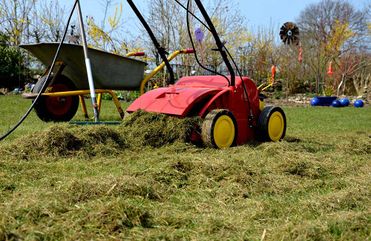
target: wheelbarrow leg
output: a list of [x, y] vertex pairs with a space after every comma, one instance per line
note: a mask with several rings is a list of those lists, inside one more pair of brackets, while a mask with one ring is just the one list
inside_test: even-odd
[[120, 103], [116, 94], [111, 90], [107, 90], [107, 91], [112, 97], [114, 103], [116, 107], [118, 112], [119, 112], [121, 119], [123, 119], [125, 114], [124, 113], [123, 109], [121, 107]]
[[81, 103], [82, 110], [84, 114], [85, 119], [88, 120], [89, 118], [87, 110], [86, 105], [84, 98], [84, 97], [83, 95], [79, 95], [80, 105]]

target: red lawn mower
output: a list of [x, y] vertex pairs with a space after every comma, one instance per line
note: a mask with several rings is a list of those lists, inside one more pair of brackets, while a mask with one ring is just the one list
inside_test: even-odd
[[[200, 116], [203, 122], [191, 139], [197, 142], [201, 141], [207, 146], [218, 148], [225, 148], [235, 145], [240, 145], [256, 139], [266, 141], [278, 141], [284, 138], [286, 130], [286, 118], [283, 110], [279, 107], [272, 106], [264, 107], [264, 99], [254, 82], [250, 79], [241, 75], [235, 62], [220, 38], [209, 16], [200, 0], [194, 0], [205, 22], [190, 11], [191, 0], [185, 6], [177, 0], [174, 0], [187, 11], [187, 27], [193, 50], [185, 53], [194, 53], [196, 60], [200, 66], [215, 75], [203, 76], [192, 76], [180, 78], [175, 84], [173, 71], [165, 50], [159, 43], [149, 26], [132, 0], [127, 1], [148, 33], [164, 63], [169, 73], [169, 86], [152, 90], [139, 97], [127, 108], [127, 114], [140, 110], [164, 114], [180, 118]], [[44, 120], [58, 121], [71, 119], [77, 109], [77, 96], [90, 94], [93, 108], [95, 124], [99, 124], [99, 102], [96, 97], [96, 93], [104, 93], [105, 90], [95, 90], [93, 78], [97, 80], [96, 87], [114, 89], [118, 87], [129, 89], [139, 85], [143, 73], [144, 63], [137, 61], [107, 54], [100, 51], [88, 50], [87, 45], [79, 0], [75, 0], [74, 7], [68, 19], [68, 27], [75, 7], [78, 11], [83, 45], [78, 51], [72, 50], [79, 47], [62, 44], [68, 31], [66, 27], [62, 40], [58, 45], [53, 45], [56, 50], [51, 62], [50, 57], [44, 58], [51, 49], [51, 45], [46, 45], [46, 50], [42, 50], [45, 45], [32, 46], [25, 46], [25, 48], [40, 52], [39, 58], [51, 64], [44, 78], [38, 81], [36, 91], [27, 97], [34, 99], [33, 103], [26, 113], [14, 127], [0, 138], [2, 140], [16, 129], [27, 117], [33, 108], [42, 105], [38, 110]], [[227, 76], [206, 68], [198, 60], [195, 46], [191, 35], [189, 22], [190, 14], [199, 21], [205, 28], [211, 32], [217, 47], [215, 51], [219, 52], [229, 73]], [[66, 85], [66, 78], [58, 79], [64, 69], [65, 75], [75, 80], [75, 85], [81, 84], [80, 88], [86, 88], [88, 83], [89, 90], [73, 91], [69, 88], [61, 88]], [[288, 36], [288, 42], [295, 42], [296, 31], [291, 25], [281, 31], [283, 36]], [[57, 93], [44, 93], [51, 83], [58, 84]], [[106, 80], [106, 76], [119, 80], [118, 86], [112, 86], [114, 82]], [[116, 100], [118, 111], [122, 113], [121, 108]], [[119, 58], [120, 65], [112, 60]], [[82, 74], [84, 68], [86, 68], [86, 73]], [[73, 57], [79, 52], [78, 58]], [[94, 58], [90, 61], [89, 54]], [[236, 78], [234, 67], [238, 74]], [[134, 69], [134, 64], [139, 67]], [[87, 78], [89, 82], [83, 82]], [[45, 101], [48, 97], [51, 101]], [[73, 101], [67, 101], [69, 97]], [[117, 68], [121, 71], [116, 73]], [[48, 109], [44, 106], [46, 102]]]
[[[204, 7], [200, 0], [194, 0], [206, 23], [202, 23], [213, 35], [217, 48], [230, 74], [226, 76], [221, 74], [205, 76], [190, 76], [181, 78], [175, 83], [167, 87], [155, 89], [145, 93], [133, 102], [126, 111], [130, 113], [140, 110], [164, 114], [181, 118], [199, 116], [203, 121], [199, 134], [192, 138], [196, 141], [201, 139], [206, 146], [218, 148], [226, 148], [235, 145], [240, 145], [256, 139], [266, 141], [278, 141], [284, 138], [286, 130], [286, 119], [284, 111], [279, 107], [272, 106], [264, 107], [264, 102], [259, 90], [253, 81], [247, 77], [241, 76], [236, 77], [235, 71], [231, 63], [238, 69], [228, 51], [220, 39], [217, 32]], [[166, 59], [166, 52], [158, 43], [150, 28], [132, 1], [127, 1], [149, 34], [160, 55], [167, 65], [171, 80], [173, 80], [172, 70]], [[190, 0], [186, 7], [176, 0], [187, 12], [187, 20], [188, 32], [194, 49], [194, 45], [189, 28], [189, 16], [191, 15], [201, 22], [190, 10]]]

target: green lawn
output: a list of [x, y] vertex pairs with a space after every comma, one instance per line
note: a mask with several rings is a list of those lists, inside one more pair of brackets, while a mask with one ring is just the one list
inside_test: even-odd
[[[142, 136], [138, 128], [131, 134], [123, 126], [101, 127], [73, 127], [67, 124], [46, 124], [38, 120], [34, 112], [16, 132], [0, 144], [0, 240], [210, 240], [368, 240], [370, 236], [371, 136], [371, 108], [340, 108], [285, 107], [288, 122], [287, 137], [280, 143], [255, 143], [223, 150], [200, 148], [180, 142], [154, 148], [144, 142], [152, 138], [147, 134]], [[19, 119], [31, 102], [16, 96], [0, 96], [0, 130], [2, 134]], [[110, 101], [104, 101], [102, 119], [117, 119], [118, 115]], [[160, 130], [152, 128], [149, 133], [157, 137]], [[148, 124], [142, 124], [144, 129], [152, 127]], [[83, 119], [80, 112], [76, 119]]]

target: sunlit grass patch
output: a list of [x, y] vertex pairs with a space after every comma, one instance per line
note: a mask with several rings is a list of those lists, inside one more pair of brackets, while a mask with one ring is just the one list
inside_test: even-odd
[[[275, 143], [254, 143], [222, 150], [197, 147], [187, 142], [185, 137], [195, 120], [183, 123], [179, 119], [170, 124], [165, 116], [145, 116], [142, 112], [132, 116], [131, 122], [117, 126], [100, 126], [80, 127], [64, 124], [26, 123], [16, 136], [0, 144], [0, 240], [22, 239], [27, 240], [119, 240], [123, 239], [140, 240], [260, 240], [264, 235], [264, 240], [366, 240], [370, 235], [370, 141], [371, 127], [369, 123], [370, 109], [287, 107], [288, 126], [287, 136], [283, 141]], [[144, 122], [139, 121], [140, 116], [144, 118]]]

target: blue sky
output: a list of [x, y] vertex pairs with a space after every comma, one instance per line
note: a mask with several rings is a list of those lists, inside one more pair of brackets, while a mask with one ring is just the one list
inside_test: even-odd
[[[298, 17], [301, 11], [304, 10], [307, 5], [320, 2], [320, 0], [231, 0], [231, 3], [238, 4], [242, 15], [246, 18], [248, 27], [252, 30], [262, 26], [278, 28], [280, 26], [285, 22], [290, 21], [295, 21]], [[86, 15], [93, 16], [98, 21], [103, 18], [103, 12], [101, 2], [100, 0], [81, 0], [83, 14]], [[136, 21], [134, 14], [125, 0], [113, 0], [117, 3], [123, 2], [123, 9], [125, 16], [131, 23]], [[366, 5], [371, 3], [371, 0], [347, 0], [358, 9], [360, 9]], [[149, 1], [141, 0], [136, 0], [134, 1], [142, 11], [146, 14], [146, 6]], [[63, 4], [66, 4], [67, 8], [73, 4], [74, 0], [63, 0]]]
[[[239, 2], [241, 11], [247, 19], [250, 27], [255, 27], [260, 25], [269, 26], [269, 24], [281, 24], [288, 21], [293, 21], [299, 17], [301, 11], [305, 9], [305, 7], [311, 4], [320, 2], [320, 0], [233, 0]], [[358, 9], [360, 9], [368, 3], [370, 3], [370, 0], [348, 0], [349, 4], [350, 3]]]
[[[308, 4], [321, 2], [318, 0], [231, 0], [231, 3], [235, 3], [240, 5], [240, 9], [243, 16], [247, 18], [249, 25], [256, 26], [261, 25], [265, 25], [270, 24], [271, 20], [274, 22], [281, 22], [287, 20], [292, 20], [299, 16], [300, 13]], [[83, 6], [83, 11], [85, 15], [89, 15], [102, 16], [103, 14], [101, 10], [101, 1], [97, 0], [80, 0]], [[366, 4], [371, 2], [370, 0], [347, 0], [352, 4], [358, 8], [362, 8]], [[139, 0], [135, 1], [139, 8], [145, 11], [146, 2], [149, 1]], [[123, 5], [126, 13], [128, 9], [131, 16], [132, 14], [129, 9], [128, 3], [124, 0]], [[113, 2], [119, 3], [121, 0], [116, 0]], [[70, 0], [71, 4], [73, 3], [73, 0]], [[67, 0], [62, 1], [67, 3]]]

